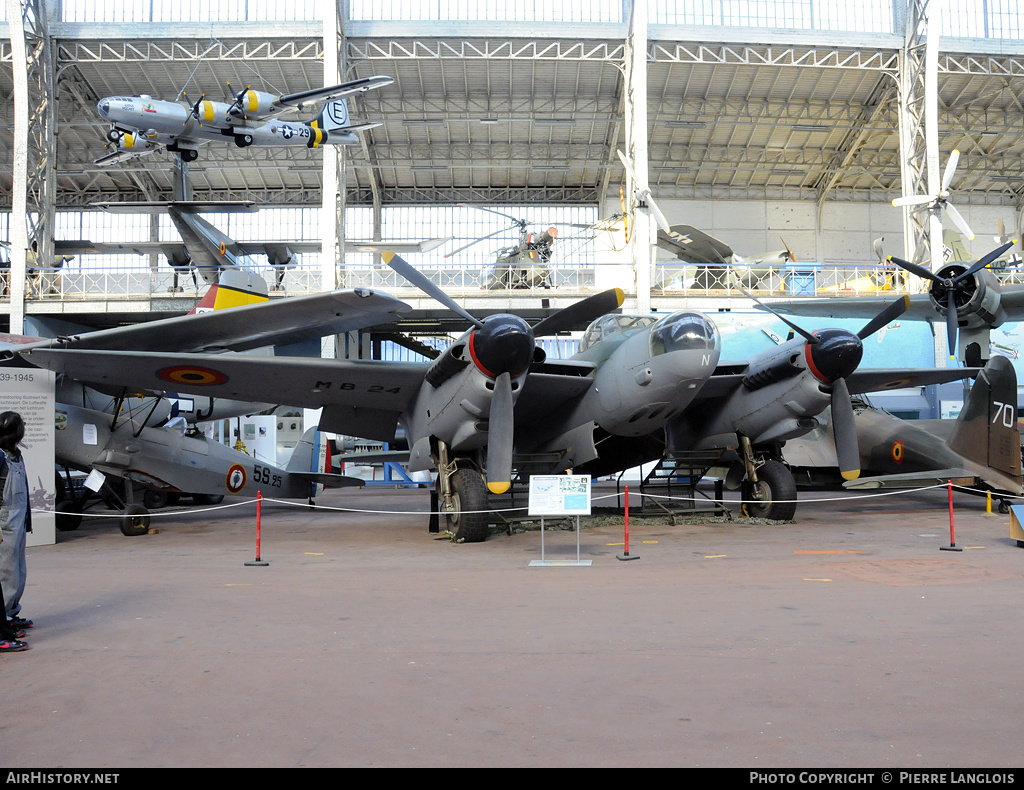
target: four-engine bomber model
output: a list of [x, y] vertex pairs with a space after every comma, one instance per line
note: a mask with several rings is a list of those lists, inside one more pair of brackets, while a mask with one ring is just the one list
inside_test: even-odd
[[[344, 97], [383, 87], [392, 83], [394, 79], [384, 76], [373, 76], [333, 86], [284, 95], [271, 94], [246, 88], [235, 95], [232, 102], [209, 101], [204, 96], [192, 103], [157, 100], [148, 95], [102, 98], [97, 105], [98, 113], [112, 124], [106, 134], [113, 151], [94, 162], [98, 165], [107, 165], [149, 153], [162, 147], [181, 155], [186, 162], [198, 159], [198, 147], [209, 142], [233, 141], [237, 147], [262, 146], [299, 146], [315, 148], [325, 144], [351, 144], [359, 142], [356, 132], [378, 126], [380, 122], [352, 123]], [[277, 120], [278, 116], [301, 105], [318, 100], [326, 102], [317, 116], [309, 121], [288, 122]]]

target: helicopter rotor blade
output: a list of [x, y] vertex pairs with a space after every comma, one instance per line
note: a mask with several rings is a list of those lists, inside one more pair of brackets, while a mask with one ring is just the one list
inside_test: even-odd
[[444, 255], [444, 257], [449, 258], [462, 251], [481, 242], [485, 241], [496, 236], [506, 233], [514, 228], [516, 226], [512, 226], [497, 231], [488, 235], [474, 240]]

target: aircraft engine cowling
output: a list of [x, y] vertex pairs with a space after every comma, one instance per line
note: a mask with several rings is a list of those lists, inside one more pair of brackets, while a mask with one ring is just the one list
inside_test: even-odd
[[937, 274], [943, 281], [933, 282], [929, 291], [929, 297], [933, 306], [944, 318], [947, 314], [948, 290], [953, 287], [958, 322], [960, 326], [975, 328], [1000, 326], [1007, 318], [1002, 306], [998, 288], [989, 286], [995, 281], [994, 275], [984, 269], [954, 285], [949, 285], [953, 279], [967, 270], [970, 264], [955, 262], [943, 267]]
[[257, 116], [268, 113], [273, 110], [273, 106], [277, 97], [272, 94], [259, 91], [247, 90], [238, 96], [238, 104], [244, 114]]
[[152, 147], [150, 141], [145, 138], [141, 132], [130, 133], [125, 131], [118, 138], [115, 143], [117, 151], [138, 152], [146, 150]]

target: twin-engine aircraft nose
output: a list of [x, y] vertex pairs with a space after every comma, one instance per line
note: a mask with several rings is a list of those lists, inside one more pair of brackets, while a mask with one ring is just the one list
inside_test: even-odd
[[506, 314], [499, 314], [486, 319], [483, 326], [475, 330], [470, 337], [469, 348], [473, 361], [482, 372], [494, 379], [503, 373], [509, 373], [513, 379], [526, 371], [534, 357], [535, 341], [533, 333], [528, 323], [520, 317]]
[[820, 330], [813, 333], [819, 342], [814, 344], [808, 343], [806, 347], [807, 359], [813, 374], [825, 383], [831, 383], [854, 372], [862, 359], [863, 347], [860, 337], [846, 330], [833, 328]]

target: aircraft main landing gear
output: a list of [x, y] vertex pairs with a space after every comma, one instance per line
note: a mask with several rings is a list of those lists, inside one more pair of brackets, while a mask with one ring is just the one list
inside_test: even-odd
[[749, 437], [741, 435], [739, 444], [746, 473], [741, 486], [742, 512], [749, 517], [783, 521], [792, 520], [795, 514], [797, 494], [795, 481], [790, 471], [780, 462], [772, 459], [765, 460], [760, 466], [756, 465]]
[[456, 460], [449, 463], [446, 445], [439, 441], [438, 482], [442, 509], [445, 513], [449, 530], [456, 541], [467, 542], [483, 542], [488, 536], [488, 491], [482, 474], [470, 465], [468, 460], [462, 460], [463, 466], [457, 466]]

